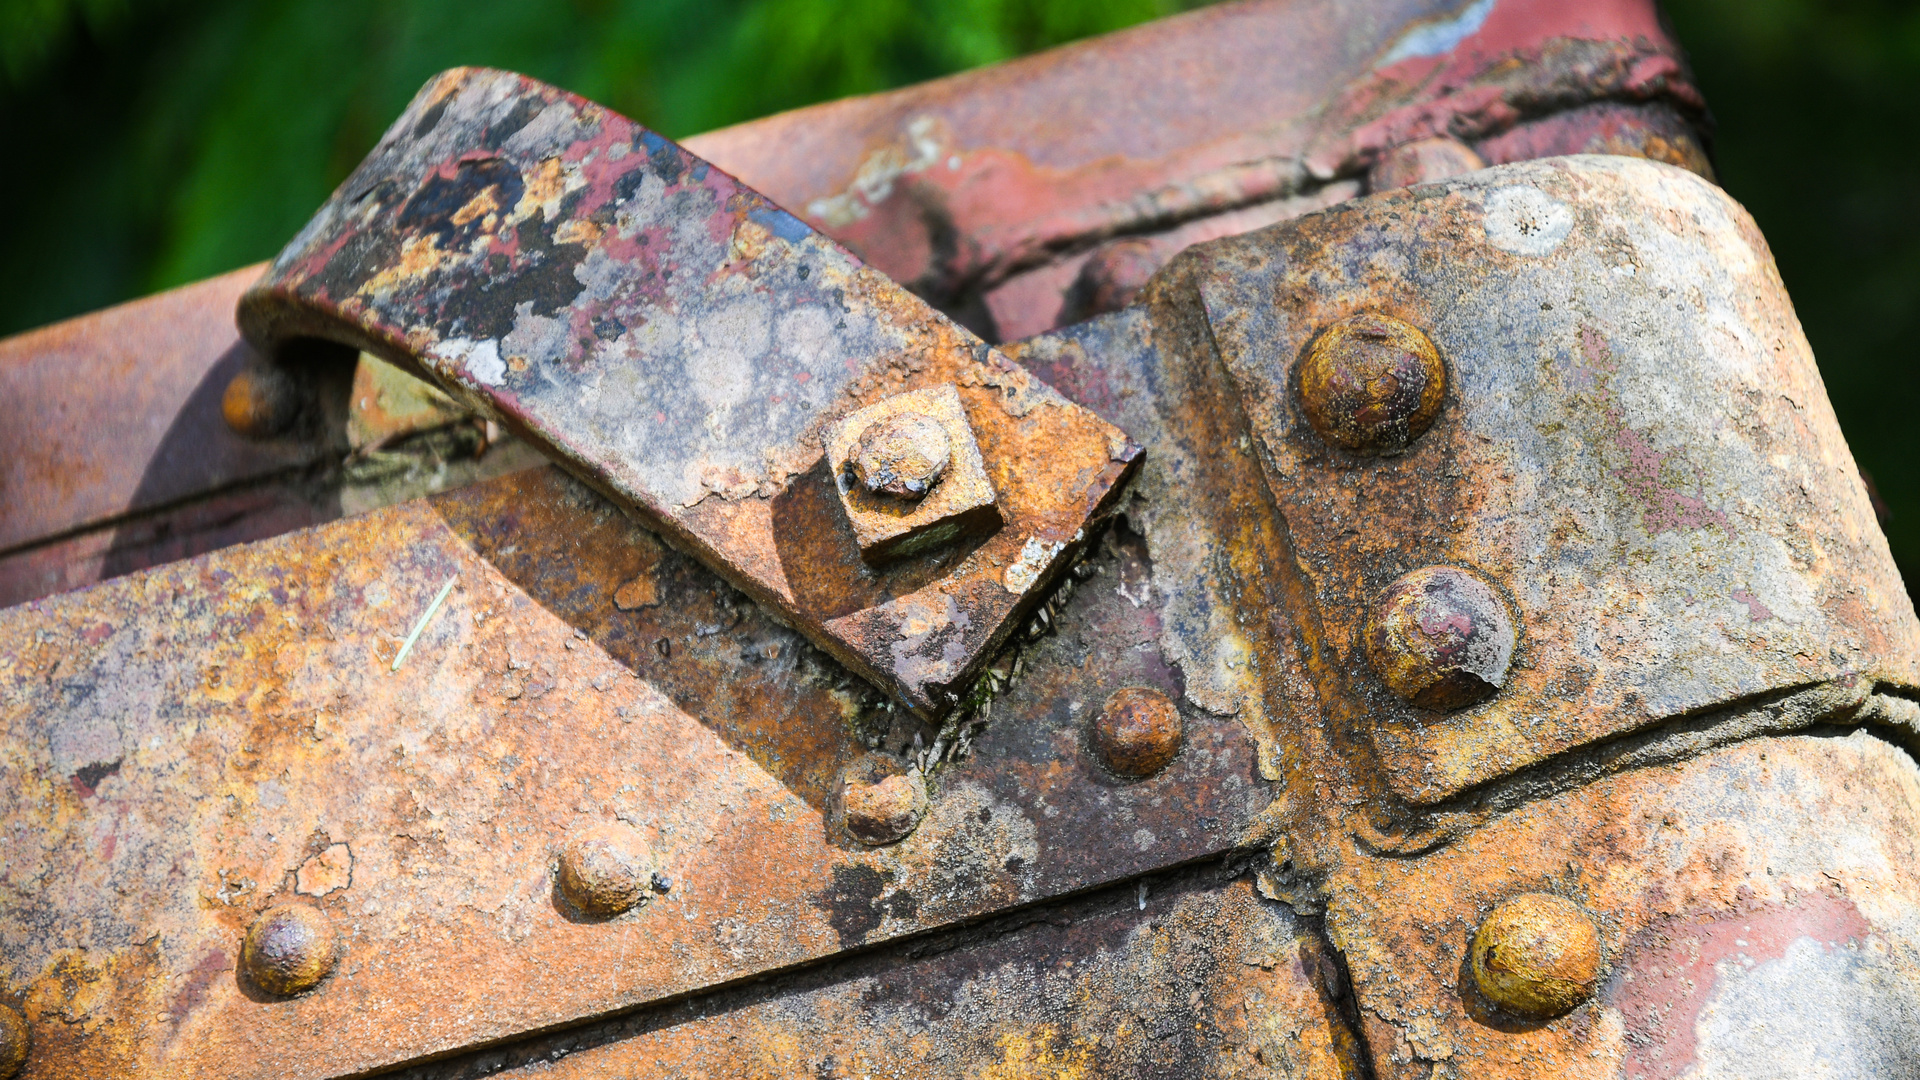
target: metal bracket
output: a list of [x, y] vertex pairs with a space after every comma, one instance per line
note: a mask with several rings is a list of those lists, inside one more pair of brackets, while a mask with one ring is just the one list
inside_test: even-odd
[[[511, 73], [461, 68], [431, 81], [355, 173], [239, 303], [242, 333], [269, 356], [312, 337], [374, 352], [426, 377], [512, 428], [798, 626], [817, 644], [925, 716], [950, 709], [1114, 500], [1142, 453], [1120, 430], [1064, 398], [974, 336], [779, 207], [670, 141], [582, 98]], [[825, 455], [836, 424], [851, 413], [950, 386], [976, 451], [933, 483], [922, 522], [873, 540], [872, 517], [914, 517], [913, 507], [840, 506], [844, 492]]]

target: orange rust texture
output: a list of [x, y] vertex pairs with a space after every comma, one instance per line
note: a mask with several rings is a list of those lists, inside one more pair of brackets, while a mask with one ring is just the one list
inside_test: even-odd
[[[1394, 794], [1427, 805], [1587, 744], [1753, 696], [1837, 679], [1903, 692], [1920, 685], [1920, 634], [1783, 288], [1751, 220], [1718, 189], [1677, 168], [1597, 155], [1515, 165], [1346, 205], [1254, 239], [1219, 241], [1198, 260], [1199, 291], [1235, 391], [1242, 396], [1323, 635], [1314, 650], [1335, 660], [1325, 706], [1368, 741]], [[1506, 688], [1481, 705], [1442, 715], [1398, 702], [1368, 665], [1359, 641], [1370, 600], [1398, 575], [1431, 564], [1471, 568], [1514, 606], [1520, 640]], [[1449, 367], [1449, 396], [1432, 428], [1398, 458], [1366, 459], [1329, 445], [1301, 418], [1290, 388], [1302, 350], [1323, 327], [1360, 311], [1383, 311], [1426, 330]]]
[[787, 979], [423, 1069], [406, 1080], [461, 1080], [479, 1076], [622, 1079], [657, 1076], [702, 1080], [741, 1077], [856, 1076], [1015, 1080], [1094, 1080], [1101, 1077], [1339, 1080], [1365, 1075], [1341, 1011], [1346, 986], [1337, 965], [1286, 908], [1259, 899], [1245, 881], [1216, 881], [1212, 873], [1163, 875], [1086, 900], [996, 921], [978, 933], [918, 950], [906, 946], [842, 963], [830, 971]]
[[[1906, 1019], [1920, 1000], [1920, 776], [1911, 756], [1864, 731], [1845, 737], [1763, 737], [1672, 767], [1632, 772], [1522, 807], [1439, 851], [1412, 859], [1347, 859], [1327, 882], [1327, 927], [1349, 962], [1377, 1074], [1383, 1079], [1552, 1076], [1574, 1079], [1676, 1080], [1683, 1076], [1851, 1075], [1900, 1076], [1920, 1059]], [[1568, 898], [1596, 916], [1606, 970], [1596, 998], [1559, 1020], [1528, 1020], [1496, 1012], [1474, 987], [1466, 956], [1477, 926], [1498, 904], [1525, 892], [1551, 892]]]
[[[1195, 717], [1184, 755], [1154, 780], [1118, 784], [1084, 754], [1084, 727], [1107, 692], [1120, 685], [1178, 686], [1152, 643], [1153, 609], [1135, 607], [1118, 588], [1082, 587], [995, 706], [1000, 720], [975, 739], [973, 756], [935, 771], [929, 817], [911, 837], [885, 850], [863, 850], [832, 820], [832, 784], [870, 735], [886, 753], [911, 753], [917, 725], [866, 727], [863, 688], [729, 588], [554, 470], [541, 470], [130, 577], [0, 614], [0, 750], [16, 783], [0, 793], [7, 857], [0, 865], [0, 995], [23, 1002], [39, 1047], [25, 1077], [327, 1077], [367, 1070], [594, 1016], [1225, 851], [1267, 800], [1235, 722]], [[555, 901], [551, 862], [573, 828], [619, 819], [638, 828], [671, 888], [640, 910], [608, 921], [576, 921]], [[341, 930], [341, 962], [320, 988], [286, 1002], [249, 998], [233, 967], [240, 934], [258, 911], [293, 898], [324, 908]], [[457, 587], [395, 675], [388, 665], [430, 598], [451, 576]], [[624, 612], [613, 595], [641, 576], [653, 579], [659, 604]], [[1114, 548], [1095, 558], [1110, 584], [1141, 556]]]

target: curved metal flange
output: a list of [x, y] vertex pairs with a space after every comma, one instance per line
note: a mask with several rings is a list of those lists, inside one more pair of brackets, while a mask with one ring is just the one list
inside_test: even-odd
[[[239, 303], [239, 322], [248, 340], [271, 355], [313, 337], [372, 351], [426, 377], [532, 439], [559, 462], [689, 548], [749, 594], [788, 617], [822, 647], [924, 715], [949, 709], [1117, 494], [1141, 453], [1122, 432], [1055, 393], [971, 334], [761, 196], [666, 139], [588, 101], [511, 73], [460, 68], [430, 82], [362, 165]], [[902, 392], [944, 385], [957, 387], [995, 493], [999, 525], [978, 516], [877, 569], [864, 563], [822, 446], [833, 421]]]

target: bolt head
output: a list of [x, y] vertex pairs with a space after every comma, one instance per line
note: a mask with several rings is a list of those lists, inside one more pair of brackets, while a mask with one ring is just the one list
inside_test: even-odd
[[586, 828], [573, 833], [560, 856], [557, 879], [560, 890], [570, 904], [589, 916], [608, 917], [630, 910], [649, 898], [654, 879], [649, 852], [642, 838], [630, 827], [617, 823]]
[[1326, 441], [1363, 455], [1388, 456], [1402, 452], [1432, 424], [1445, 396], [1446, 368], [1430, 339], [1421, 330], [1398, 318], [1375, 312], [1362, 312], [1329, 326], [1310, 344], [1296, 368], [1295, 387], [1303, 412], [1311, 425]]
[[0, 1080], [9, 1080], [16, 1075], [25, 1063], [31, 1044], [30, 1032], [25, 1018], [10, 1006], [0, 1005]]
[[924, 779], [917, 773], [882, 774], [888, 767], [886, 763], [870, 760], [855, 763], [843, 778], [841, 800], [846, 828], [857, 840], [870, 846], [881, 846], [899, 841], [914, 832], [928, 810], [928, 797]]
[[1392, 583], [1374, 602], [1365, 631], [1365, 647], [1371, 664], [1393, 692], [1419, 708], [1450, 712], [1485, 699], [1503, 687], [1518, 638], [1506, 605], [1489, 584], [1466, 570], [1438, 565], [1413, 571]]
[[1508, 900], [1488, 915], [1474, 936], [1470, 957], [1475, 984], [1487, 999], [1505, 1011], [1530, 1019], [1546, 1019], [1563, 1015], [1588, 999], [1597, 987], [1602, 967], [1598, 934], [1593, 922], [1577, 904], [1553, 894], [1529, 893]]
[[1090, 740], [1092, 748], [1103, 766], [1118, 775], [1134, 778], [1148, 777], [1161, 771], [1178, 753], [1183, 731], [1183, 721], [1174, 703], [1160, 690], [1143, 687], [1126, 687], [1111, 693], [1093, 723]]
[[222, 414], [229, 427], [247, 439], [264, 439], [279, 435], [291, 428], [299, 413], [302, 396], [294, 378], [279, 367], [255, 363], [244, 368], [230, 380], [222, 396]]
[[917, 501], [928, 493], [946, 468], [951, 458], [952, 446], [946, 428], [939, 420], [918, 412], [900, 412], [870, 424], [858, 439], [851, 465], [856, 477], [869, 492]]
[[242, 943], [241, 966], [253, 984], [270, 994], [281, 996], [299, 995], [319, 984], [333, 969], [336, 959], [335, 931], [327, 914], [306, 904], [285, 904], [266, 910], [249, 926]]

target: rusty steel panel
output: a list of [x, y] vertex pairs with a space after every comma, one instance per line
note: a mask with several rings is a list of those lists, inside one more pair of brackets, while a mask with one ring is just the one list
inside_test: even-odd
[[[924, 714], [939, 715], [967, 700], [982, 667], [1109, 510], [1140, 452], [1121, 431], [1066, 399], [778, 207], [661, 137], [583, 99], [514, 74], [462, 68], [429, 82], [359, 169], [240, 302], [239, 321], [248, 339], [270, 356], [306, 336], [347, 342], [426, 375], [504, 424], [693, 550], [759, 601], [784, 614], [839, 659]], [[899, 515], [900, 498], [857, 512], [823, 452], [840, 417], [940, 386], [957, 395], [979, 449], [964, 456], [975, 475], [940, 477], [922, 507], [967, 490], [995, 512], [983, 537], [953, 534], [959, 523], [931, 518], [889, 565], [874, 568], [861, 515]]]
[[1312, 210], [1328, 186], [1365, 180], [1400, 147], [1436, 137], [1453, 139], [1493, 165], [1544, 152], [1617, 151], [1707, 169], [1696, 125], [1705, 110], [1651, 0], [1563, 3], [1546, 0], [1407, 0], [1359, 5], [1328, 0], [1221, 5], [1041, 55], [887, 94], [818, 106], [694, 138], [688, 148], [722, 165], [899, 281], [1003, 339], [1026, 337], [1109, 307], [1087, 308], [1087, 293], [1105, 290], [1123, 304], [1151, 271], [1186, 244], [1151, 243], [1145, 265], [1114, 265], [1115, 249], [1220, 215], [1241, 215], [1238, 233]]
[[[295, 439], [251, 443], [230, 431], [220, 419], [220, 399], [227, 382], [253, 355], [234, 327], [230, 309], [263, 268], [254, 266], [147, 299], [0, 341], [0, 390], [12, 404], [0, 430], [0, 553], [245, 481], [283, 473], [316, 460], [329, 446]], [[197, 434], [190, 444], [177, 437], [186, 428]]]
[[[1180, 755], [1159, 775], [1135, 783], [1106, 774], [1083, 748], [1087, 727], [1113, 689], [1147, 686], [1178, 700], [1181, 676], [1159, 652], [1145, 553], [1124, 529], [1108, 533], [1086, 579], [1018, 656], [989, 712], [951, 738], [895, 713], [798, 635], [574, 482], [549, 468], [150, 571], [0, 613], [0, 751], [15, 782], [0, 792], [0, 995], [23, 1002], [38, 1047], [23, 1076], [332, 1077], [397, 1064], [644, 1004], [1230, 850], [1268, 799], [1239, 724], [1186, 707]], [[619, 819], [643, 833], [667, 888], [642, 909], [608, 921], [582, 917], [557, 902], [550, 864], [573, 829]], [[330, 916], [342, 941], [335, 974], [307, 995], [280, 1001], [251, 988], [235, 971], [240, 936], [256, 913], [282, 901], [310, 902]], [[895, 846], [870, 850], [847, 835], [838, 807], [843, 774], [875, 755], [926, 771], [931, 805], [918, 830]], [[451, 578], [453, 592], [395, 673], [388, 666], [431, 597]]]
[[[1508, 166], [1437, 185], [1346, 204], [1249, 239], [1206, 248], [1200, 292], [1224, 365], [1247, 409], [1269, 482], [1313, 594], [1328, 660], [1351, 671], [1340, 696], [1364, 725], [1396, 794], [1431, 804], [1578, 746], [1765, 693], [1852, 678], [1908, 693], [1920, 685], [1920, 631], [1769, 253], [1746, 212], [1697, 175], [1631, 158], [1590, 156]], [[1491, 581], [1487, 617], [1510, 605], [1519, 635], [1487, 701], [1402, 699], [1365, 625], [1396, 577], [1433, 566], [1458, 568]], [[1445, 404], [1430, 430], [1394, 456], [1364, 456], [1330, 440], [1307, 422], [1316, 407], [1393, 412], [1400, 399], [1363, 404], [1325, 383], [1301, 380], [1311, 346], [1344, 318], [1379, 313], [1423, 329], [1444, 359]], [[1477, 618], [1462, 606], [1421, 618]], [[1387, 376], [1410, 388], [1411, 368]]]
[[903, 943], [826, 969], [691, 1001], [402, 1073], [403, 1080], [477, 1080], [482, 1077], [625, 1078], [668, 1076], [697, 1080], [725, 1077], [945, 1077], [994, 1080], [1123, 1076], [1345, 1080], [1367, 1076], [1348, 1013], [1345, 975], [1311, 924], [1282, 905], [1258, 898], [1248, 883], [1210, 869], [1151, 876], [1075, 902], [1024, 911], [954, 935]]
[[[1920, 1073], [1920, 852], [1920, 771], [1909, 753], [1862, 730], [1847, 734], [1755, 739], [1670, 767], [1634, 771], [1521, 807], [1445, 848], [1413, 859], [1350, 859], [1326, 882], [1327, 926], [1348, 962], [1376, 1074], [1382, 1079], [1553, 1077], [1635, 1080], [1899, 1077]], [[1597, 928], [1603, 964], [1601, 985], [1591, 1002], [1553, 1021], [1517, 1019], [1492, 1008], [1467, 969], [1467, 945], [1493, 907], [1522, 893], [1545, 893], [1571, 900]]]

